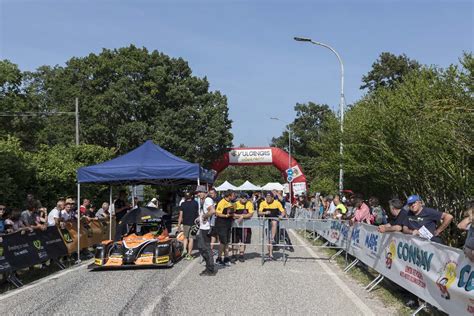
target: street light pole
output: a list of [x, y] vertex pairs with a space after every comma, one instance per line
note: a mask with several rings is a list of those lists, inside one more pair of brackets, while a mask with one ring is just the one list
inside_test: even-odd
[[76, 146], [79, 146], [79, 102], [77, 96], [75, 99], [75, 136]]
[[340, 151], [340, 159], [339, 182], [339, 191], [341, 194], [344, 187], [343, 182], [344, 175], [343, 166], [343, 144], [342, 140], [344, 119], [344, 108], [345, 104], [344, 91], [344, 67], [343, 62], [340, 56], [335, 49], [328, 45], [323, 43], [314, 41], [310, 38], [294, 37], [294, 40], [302, 42], [308, 42], [312, 44], [321, 46], [326, 48], [332, 51], [336, 56], [339, 62], [341, 71], [341, 81], [340, 104], [340, 128], [341, 132]]
[[[291, 129], [290, 124], [280, 119], [275, 117], [271, 117], [270, 119], [279, 121], [285, 123], [288, 130], [288, 169], [291, 169]], [[288, 182], [289, 196], [290, 210], [291, 212], [292, 193], [292, 186], [290, 181], [286, 181]]]

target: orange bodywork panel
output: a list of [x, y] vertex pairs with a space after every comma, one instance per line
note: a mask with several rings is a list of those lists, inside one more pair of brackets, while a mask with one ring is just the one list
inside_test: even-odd
[[123, 261], [122, 258], [112, 257], [110, 258], [109, 258], [105, 264], [105, 266], [121, 266]]
[[149, 255], [151, 256], [142, 256], [138, 258], [135, 262], [136, 265], [148, 265], [153, 264], [153, 255]]
[[147, 241], [156, 239], [155, 234], [154, 236], [152, 233], [148, 233], [142, 236], [137, 236], [136, 234], [132, 234], [127, 236], [123, 238], [123, 241], [129, 249], [138, 247], [142, 243]]

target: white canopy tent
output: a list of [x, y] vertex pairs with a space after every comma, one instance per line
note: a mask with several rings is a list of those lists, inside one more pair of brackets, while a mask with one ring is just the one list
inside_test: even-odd
[[281, 184], [276, 182], [270, 182], [261, 187], [261, 189], [266, 191], [277, 190], [283, 190], [284, 188], [285, 187]]
[[238, 190], [243, 191], [260, 191], [261, 189], [261, 187], [253, 184], [251, 182], [247, 181], [245, 181], [242, 185], [237, 188]]
[[224, 183], [214, 189], [216, 189], [216, 191], [223, 191], [232, 190], [237, 191], [238, 189], [239, 188], [235, 186], [227, 181], [224, 182]]

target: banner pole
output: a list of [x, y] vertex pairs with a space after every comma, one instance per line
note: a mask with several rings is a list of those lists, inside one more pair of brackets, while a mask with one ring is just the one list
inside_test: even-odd
[[81, 216], [80, 211], [80, 184], [78, 181], [77, 186], [77, 236], [78, 240], [77, 245], [77, 263], [79, 263], [81, 262], [80, 257], [80, 217]]
[[112, 185], [109, 185], [109, 192], [110, 190], [109, 199], [109, 240], [111, 240], [112, 230], [112, 202], [113, 204], [112, 197]]

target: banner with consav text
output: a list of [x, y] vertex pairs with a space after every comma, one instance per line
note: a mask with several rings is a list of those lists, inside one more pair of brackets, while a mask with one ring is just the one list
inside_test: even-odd
[[356, 224], [350, 227], [346, 221], [324, 220], [318, 225], [313, 225], [316, 232], [329, 241], [339, 246], [371, 268], [430, 304], [452, 315], [474, 315], [474, 263], [469, 260], [460, 249], [450, 247], [417, 237], [400, 233], [379, 233], [376, 226], [364, 224]]

